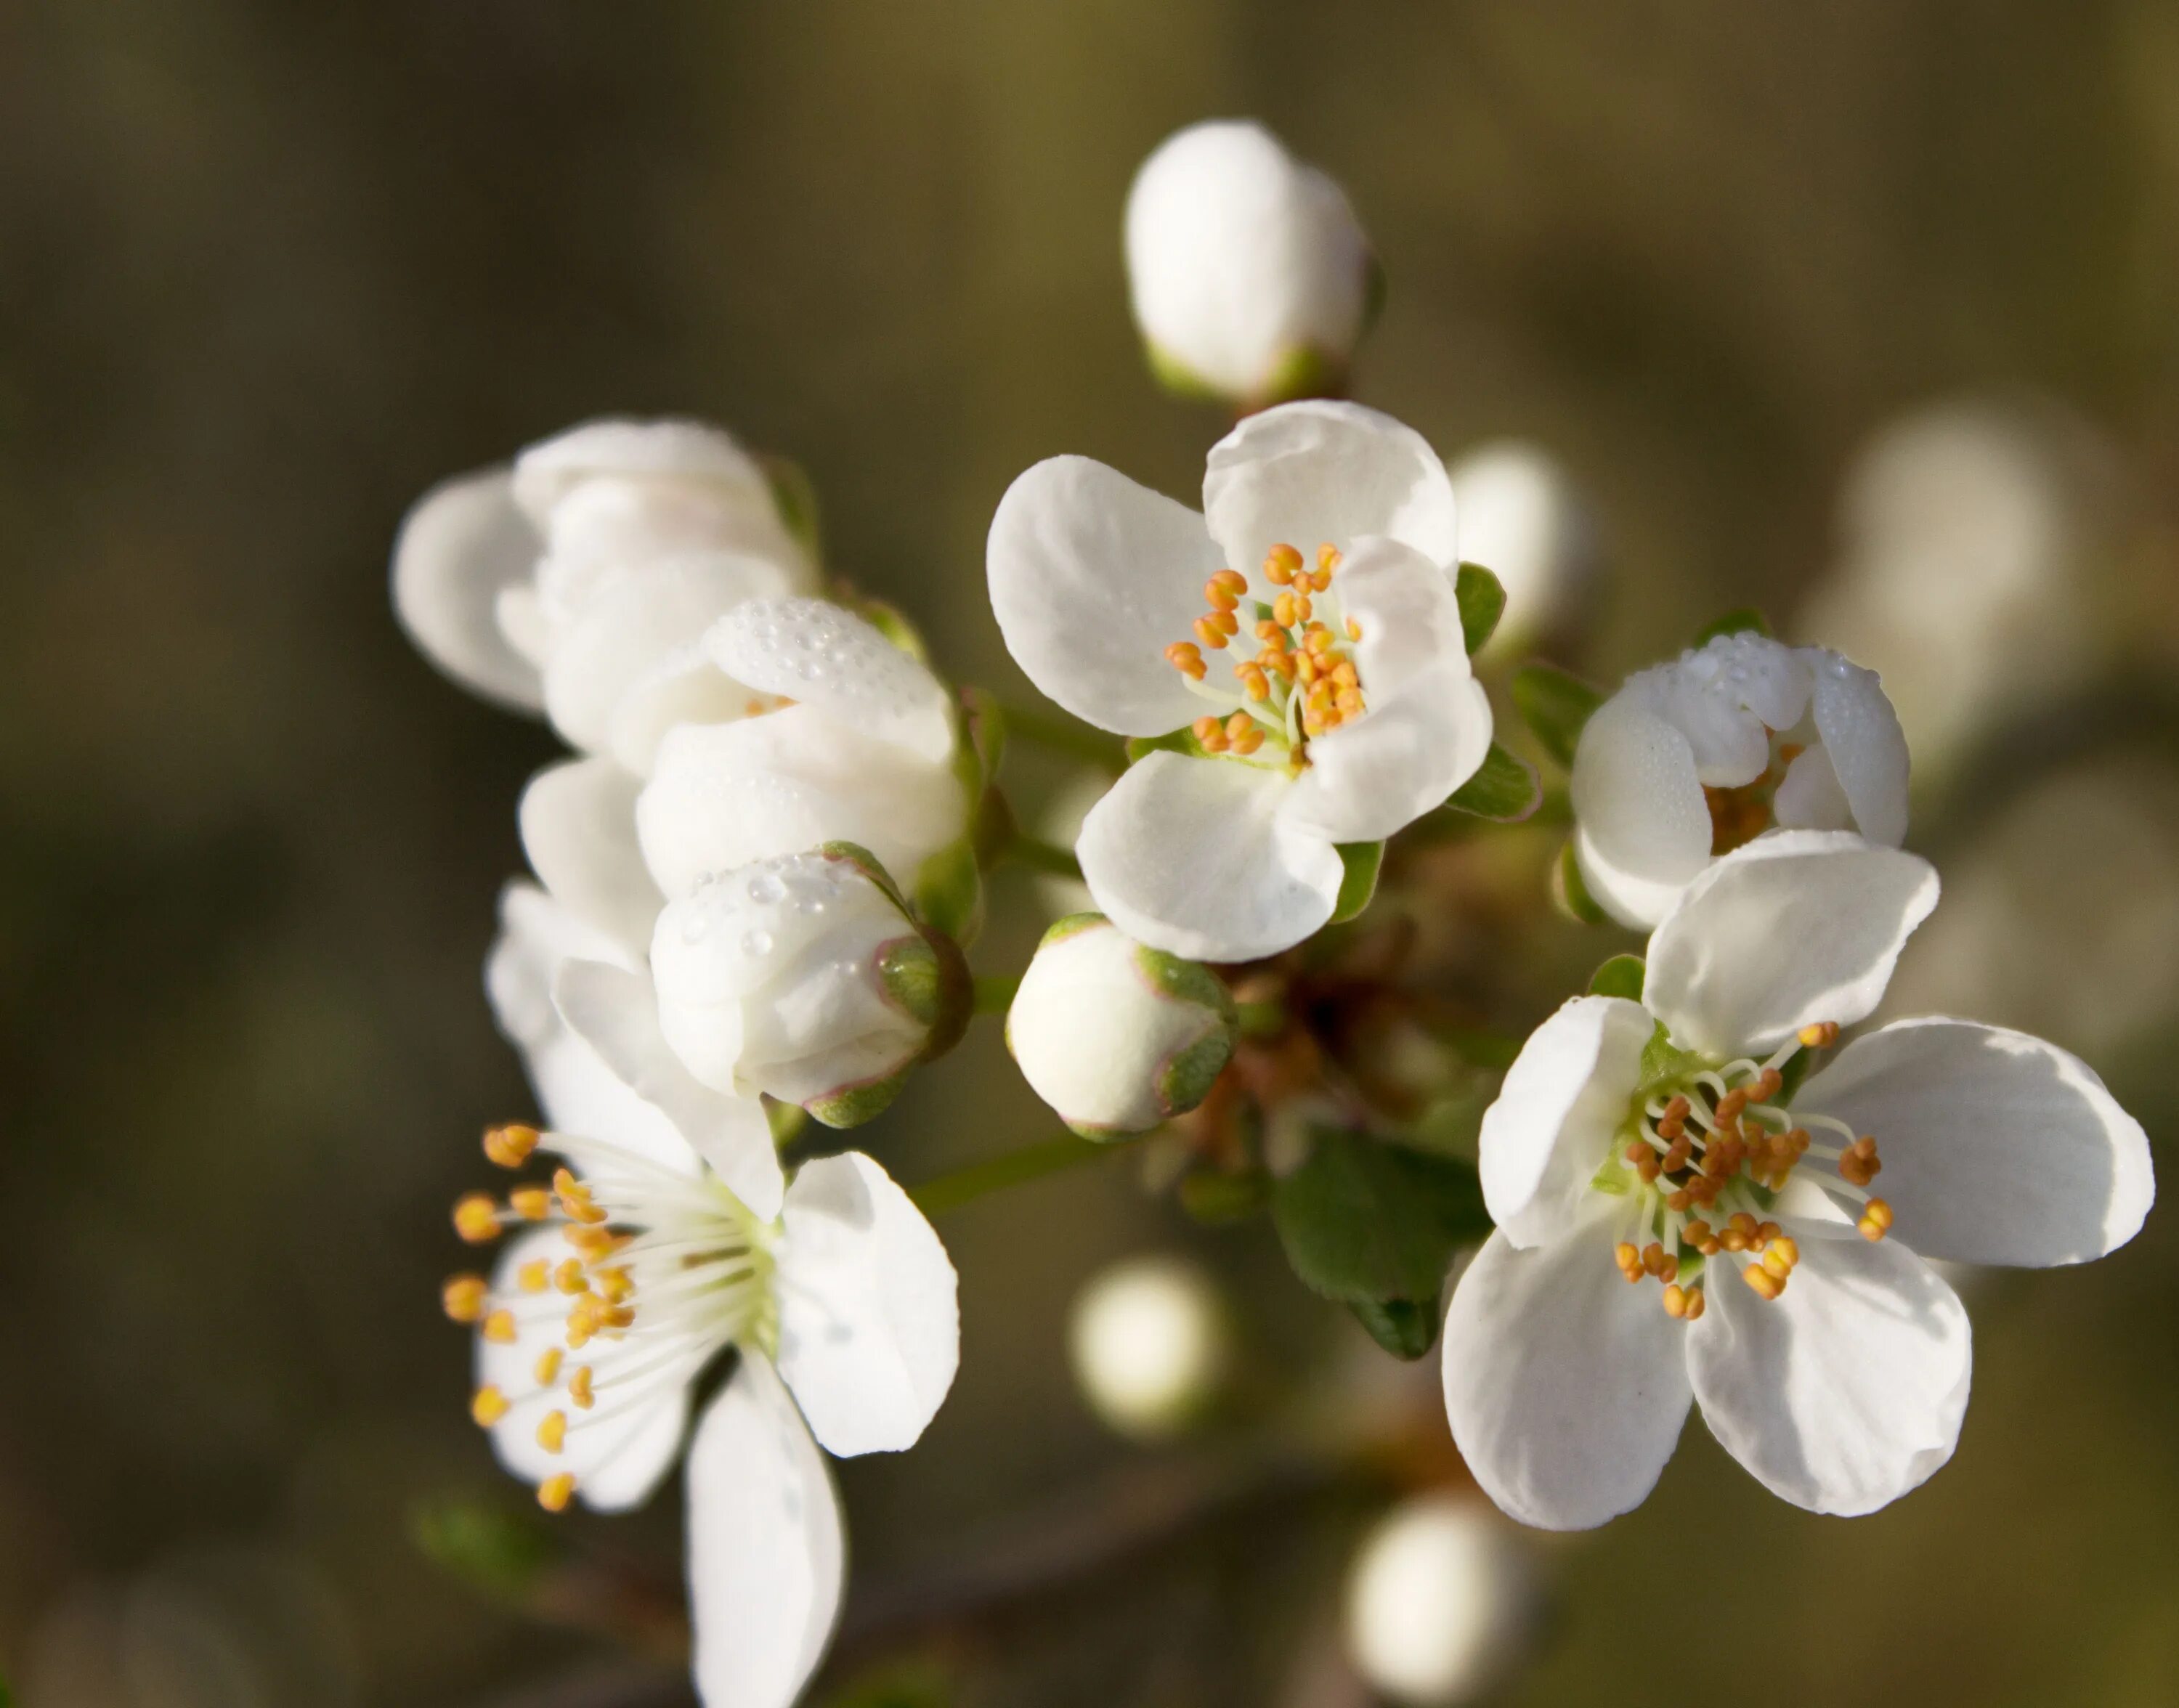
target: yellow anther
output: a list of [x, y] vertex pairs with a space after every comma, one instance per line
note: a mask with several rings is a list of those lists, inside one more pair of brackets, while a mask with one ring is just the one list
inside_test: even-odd
[[510, 1403], [501, 1389], [492, 1385], [485, 1385], [477, 1389], [471, 1402], [470, 1415], [478, 1426], [489, 1428], [504, 1418], [510, 1408]]
[[1315, 583], [1320, 590], [1327, 583], [1342, 561], [1342, 555], [1334, 545], [1329, 542], [1320, 544], [1316, 556], [1317, 574], [1324, 578]]
[[549, 1388], [557, 1381], [563, 1360], [563, 1353], [560, 1348], [549, 1348], [539, 1357], [534, 1368], [535, 1379], [541, 1387]]
[[625, 1301], [634, 1291], [634, 1284], [624, 1269], [613, 1268], [596, 1271], [593, 1277], [594, 1286], [598, 1294], [609, 1304], [618, 1304]]
[[1214, 612], [1232, 611], [1238, 605], [1238, 592], [1223, 583], [1219, 577], [1215, 576], [1205, 583], [1204, 597]]
[[1362, 638], [1363, 632], [1358, 620], [1349, 616], [1345, 624], [1347, 638], [1349, 642], [1359, 642]]
[[635, 1311], [631, 1306], [602, 1306], [596, 1314], [599, 1323], [603, 1328], [613, 1329], [624, 1329], [631, 1326], [635, 1319]]
[[1342, 657], [1331, 673], [1331, 679], [1336, 687], [1345, 688], [1358, 688], [1358, 674], [1356, 667], [1352, 660]]
[[1181, 673], [1193, 680], [1201, 680], [1206, 673], [1206, 667], [1198, 648], [1193, 643], [1177, 642], [1166, 648], [1164, 655]]
[[1358, 714], [1363, 709], [1363, 697], [1358, 689], [1351, 687], [1340, 689], [1335, 698], [1335, 704], [1343, 719]]
[[1234, 672], [1248, 697], [1254, 701], [1263, 702], [1269, 698], [1270, 685], [1263, 666], [1260, 662], [1251, 661], [1235, 665]]
[[1677, 1320], [1686, 1317], [1688, 1295], [1676, 1283], [1666, 1286], [1663, 1292], [1663, 1306], [1667, 1315]]
[[480, 1320], [484, 1313], [489, 1296], [488, 1285], [482, 1277], [473, 1274], [463, 1274], [449, 1278], [442, 1290], [442, 1301], [447, 1316], [457, 1322], [473, 1323]]
[[553, 1284], [562, 1293], [572, 1295], [586, 1295], [590, 1289], [585, 1265], [579, 1259], [570, 1258], [563, 1261], [553, 1272]]
[[1798, 1041], [1802, 1047], [1811, 1049], [1828, 1048], [1836, 1043], [1840, 1032], [1840, 1026], [1835, 1022], [1821, 1021], [1805, 1026], [1797, 1034]]
[[1781, 1259], [1790, 1268], [1798, 1265], [1800, 1256], [1797, 1242], [1788, 1235], [1780, 1234], [1771, 1240], [1765, 1259], [1775, 1255]]
[[500, 1230], [498, 1211], [495, 1202], [489, 1195], [479, 1192], [464, 1196], [454, 1207], [453, 1220], [458, 1236], [465, 1242], [474, 1244], [488, 1243], [497, 1236]]
[[569, 1503], [576, 1487], [576, 1481], [572, 1474], [563, 1472], [547, 1479], [539, 1486], [537, 1492], [538, 1503], [547, 1512], [556, 1514], [564, 1511]]
[[1330, 668], [1333, 661], [1323, 659], [1323, 655], [1336, 644], [1335, 638], [1328, 628], [1320, 624], [1312, 624], [1308, 630], [1304, 640], [1304, 646], [1309, 653], [1317, 657], [1326, 667]]
[[1298, 621], [1296, 597], [1291, 593], [1283, 591], [1274, 599], [1272, 620], [1282, 630], [1291, 629]]
[[567, 1417], [564, 1412], [557, 1409], [547, 1413], [540, 1422], [535, 1433], [536, 1442], [547, 1452], [557, 1454], [563, 1450], [567, 1427]]
[[1313, 616], [1313, 602], [1304, 590], [1297, 594], [1294, 599], [1294, 610], [1297, 621], [1302, 623], [1308, 623]]
[[1243, 756], [1252, 755], [1262, 747], [1265, 737], [1263, 728], [1252, 723], [1249, 729], [1232, 741], [1232, 750], [1234, 753]]
[[1640, 1280], [1642, 1267], [1638, 1249], [1629, 1242], [1622, 1241], [1616, 1245], [1614, 1255], [1616, 1264], [1630, 1282]]
[[625, 1241], [623, 1236], [617, 1235], [599, 1226], [569, 1225], [563, 1229], [563, 1237], [568, 1244], [586, 1257], [594, 1258], [606, 1255], [619, 1248]]
[[1765, 1068], [1759, 1075], [1755, 1087], [1756, 1100], [1766, 1103], [1777, 1095], [1783, 1087], [1783, 1075], [1776, 1069]]
[[1893, 1213], [1887, 1202], [1880, 1198], [1872, 1197], [1864, 1207], [1863, 1216], [1857, 1224], [1858, 1229], [1865, 1239], [1874, 1242], [1882, 1240], [1892, 1227], [1894, 1220]]
[[524, 1292], [532, 1293], [544, 1292], [549, 1284], [551, 1267], [547, 1259], [539, 1258], [524, 1262], [518, 1269], [518, 1283]]
[[550, 1214], [552, 1197], [548, 1189], [540, 1186], [517, 1188], [509, 1194], [509, 1206], [515, 1214], [525, 1220], [541, 1221]]
[[1761, 1267], [1781, 1283], [1789, 1278], [1794, 1265], [1775, 1249], [1764, 1251], [1761, 1258]]
[[1264, 560], [1263, 574], [1273, 585], [1284, 586], [1291, 583], [1304, 564], [1302, 554], [1293, 545], [1282, 543], [1273, 545]]
[[1751, 1263], [1742, 1270], [1743, 1279], [1765, 1300], [1776, 1300], [1784, 1290], [1785, 1282], [1759, 1263]]
[[487, 1129], [483, 1136], [483, 1149], [487, 1159], [501, 1168], [511, 1169], [522, 1166], [538, 1146], [541, 1136], [536, 1128], [523, 1124], [507, 1124]]
[[481, 1331], [486, 1340], [497, 1344], [513, 1344], [516, 1338], [516, 1326], [512, 1312], [505, 1308], [493, 1310], [485, 1317]]
[[592, 1366], [585, 1365], [577, 1367], [569, 1377], [568, 1390], [571, 1401], [580, 1409], [588, 1410], [595, 1405]]
[[568, 1168], [563, 1167], [554, 1172], [553, 1185], [562, 1212], [572, 1221], [591, 1224], [602, 1224], [608, 1219], [607, 1213], [596, 1204], [590, 1192]]
[[1684, 1320], [1690, 1322], [1699, 1320], [1706, 1307], [1705, 1289], [1697, 1287], [1688, 1290], [1687, 1295]]
[[1199, 642], [1205, 647], [1213, 650], [1222, 649], [1227, 644], [1227, 637], [1225, 631], [1215, 624], [1208, 616], [1194, 620], [1193, 630]]

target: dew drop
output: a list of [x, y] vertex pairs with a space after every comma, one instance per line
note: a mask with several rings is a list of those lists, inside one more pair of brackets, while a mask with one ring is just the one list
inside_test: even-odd
[[741, 940], [740, 947], [744, 955], [752, 958], [761, 957], [770, 953], [773, 946], [773, 939], [770, 933], [760, 928], [746, 933]]

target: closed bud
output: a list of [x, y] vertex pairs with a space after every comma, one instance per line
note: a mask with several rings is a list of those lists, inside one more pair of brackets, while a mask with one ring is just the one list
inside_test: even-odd
[[1479, 1500], [1441, 1492], [1410, 1497], [1393, 1508], [1365, 1539], [1349, 1568], [1344, 1634], [1350, 1661], [1374, 1692], [1410, 1708], [1438, 1708], [1475, 1700], [1501, 1683], [1524, 1655], [1534, 1634], [1536, 1600], [1533, 1568], [1518, 1536]]
[[1456, 500], [1461, 557], [1491, 571], [1504, 589], [1507, 605], [1484, 652], [1491, 660], [1512, 659], [1535, 646], [1571, 636], [1580, 627], [1583, 604], [1598, 577], [1599, 555], [1594, 526], [1570, 479], [1554, 457], [1540, 446], [1518, 440], [1500, 440], [1475, 446], [1446, 467]]
[[708, 879], [660, 913], [650, 951], [661, 1031], [693, 1076], [719, 1092], [760, 1092], [804, 1108], [829, 1125], [852, 1126], [881, 1112], [914, 1065], [957, 1041], [969, 1010], [969, 982], [957, 948], [917, 927], [881, 866], [852, 844], [829, 844], [817, 850], [756, 861]]
[[1069, 1352], [1075, 1377], [1085, 1399], [1101, 1421], [1122, 1434], [1144, 1439], [1174, 1435], [1205, 1414], [1222, 1388], [1232, 1364], [1231, 1326], [1214, 1282], [1198, 1265], [1175, 1256], [1146, 1256], [1122, 1261], [1101, 1272], [1077, 1295], [1069, 1322]]
[[1087, 1138], [1107, 1138], [1145, 1131], [1199, 1103], [1231, 1057], [1235, 1033], [1235, 1006], [1222, 982], [1205, 967], [1135, 942], [1100, 914], [1084, 913], [1062, 919], [1049, 929], [1022, 980], [1006, 1022], [1008, 1045], [1030, 1087], [1073, 1129]]

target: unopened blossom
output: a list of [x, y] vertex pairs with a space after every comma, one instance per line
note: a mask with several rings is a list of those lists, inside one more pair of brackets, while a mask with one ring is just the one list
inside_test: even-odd
[[702, 638], [702, 650], [726, 675], [775, 699], [778, 708], [735, 722], [682, 725], [667, 735], [636, 807], [636, 825], [649, 869], [668, 899], [689, 895], [705, 876], [838, 840], [865, 848], [910, 890], [925, 862], [965, 835], [970, 801], [958, 761], [958, 725], [947, 690], [930, 670], [860, 616], [822, 599], [749, 601], [723, 618]]
[[1538, 1596], [1534, 1565], [1506, 1520], [1470, 1494], [1435, 1490], [1402, 1499], [1373, 1527], [1358, 1550], [1347, 1573], [1343, 1624], [1344, 1646], [1355, 1671], [1379, 1694], [1410, 1708], [1445, 1708], [1476, 1700], [1499, 1684], [1527, 1651], [1535, 1634]]
[[1133, 313], [1155, 369], [1172, 385], [1254, 407], [1336, 387], [1369, 320], [1375, 265], [1367, 241], [1342, 189], [1321, 171], [1295, 160], [1270, 131], [1250, 121], [1207, 121], [1188, 127], [1162, 142], [1139, 168], [1126, 204], [1125, 247]]
[[[479, 1245], [509, 1234], [491, 1276], [458, 1275], [445, 1289], [448, 1314], [477, 1326], [477, 1382], [471, 1410], [510, 1471], [535, 1484], [541, 1505], [556, 1513], [578, 1499], [601, 1511], [622, 1511], [644, 1502], [687, 1447], [689, 1586], [697, 1690], [708, 1708], [788, 1708], [822, 1658], [840, 1606], [844, 1550], [841, 1516], [824, 1457], [905, 1449], [919, 1438], [948, 1391], [958, 1361], [957, 1278], [936, 1235], [901, 1190], [870, 1158], [853, 1152], [804, 1163], [771, 1215], [756, 1213], [683, 1145], [677, 1152], [515, 1125], [486, 1135], [486, 1153], [505, 1168], [535, 1170], [502, 1202], [479, 1193], [456, 1207], [457, 1229]], [[732, 1376], [689, 1427], [694, 1384], [730, 1349], [738, 1358]]]
[[1568, 476], [1555, 457], [1541, 446], [1520, 440], [1498, 440], [1474, 446], [1447, 466], [1459, 516], [1462, 558], [1490, 571], [1505, 591], [1506, 605], [1482, 653], [1486, 660], [1512, 659], [1540, 642], [1574, 627], [1578, 606], [1595, 577], [1595, 545], [1589, 520]]
[[1146, 1131], [1200, 1103], [1232, 1055], [1235, 1033], [1235, 1005], [1222, 982], [1206, 968], [1135, 941], [1100, 914], [1084, 913], [1062, 919], [1046, 931], [1007, 1011], [1006, 1034], [1009, 1048], [1029, 1086], [1071, 1128], [1088, 1137], [1105, 1138]]
[[489, 698], [545, 714], [573, 747], [612, 755], [631, 770], [645, 771], [661, 733], [678, 721], [730, 720], [768, 703], [763, 694], [723, 675], [694, 643], [712, 621], [745, 599], [802, 592], [814, 583], [814, 566], [786, 524], [761, 466], [725, 431], [691, 421], [596, 419], [530, 447], [510, 464], [450, 479], [421, 498], [403, 522], [393, 561], [396, 611], [424, 653], [453, 677]]
[[661, 1031], [697, 1081], [720, 1092], [761, 1093], [801, 1106], [833, 1126], [855, 1125], [883, 1109], [913, 1065], [957, 1039], [969, 1011], [968, 972], [952, 944], [918, 927], [888, 879], [859, 849], [836, 843], [817, 850], [760, 860], [709, 879], [659, 915], [650, 956]]
[[2133, 1237], [2154, 1198], [2147, 1137], [2083, 1063], [2053, 1045], [2015, 1032], [1945, 1018], [1900, 1021], [1858, 1037], [1797, 1087], [1803, 1052], [1826, 1052], [1880, 1001], [1905, 939], [1935, 905], [1937, 878], [1924, 861], [1844, 833], [1781, 830], [1764, 836], [1709, 866], [1650, 939], [1642, 1000], [1593, 994], [1569, 1001], [1523, 1046], [1481, 1129], [1481, 1184], [1497, 1229], [1458, 1281], [1445, 1328], [1443, 1377], [1453, 1437], [1479, 1484], [1512, 1516], [1550, 1529], [1593, 1527], [1640, 1503], [1661, 1472], [1693, 1403], [1718, 1441], [1773, 1493], [1813, 1511], [1851, 1515], [1878, 1508], [1924, 1481], [1951, 1456], [1968, 1396], [1970, 1328], [1959, 1298], [1928, 1262], [2046, 1266], [2094, 1259]]
[[1210, 451], [1200, 514], [1084, 457], [1054, 457], [1014, 481], [994, 516], [986, 555], [991, 601], [1010, 651], [1041, 692], [1084, 720], [1126, 736], [1186, 735], [1188, 751], [1153, 751], [1130, 769], [1087, 816], [1076, 849], [1099, 909], [1138, 940], [1194, 961], [1239, 961], [1271, 955], [1306, 939], [1331, 919], [1344, 870], [1336, 845], [1380, 840], [1441, 804], [1480, 766], [1491, 742], [1490, 707], [1470, 670], [1452, 580], [1457, 561], [1452, 494], [1441, 463], [1419, 435], [1385, 415], [1348, 403], [1302, 401], [1250, 416]]
[[1573, 846], [1581, 875], [1595, 900], [1623, 925], [1654, 927], [1710, 862], [1771, 828], [1853, 829], [1872, 842], [1896, 846], [1907, 824], [1908, 753], [1901, 727], [1876, 675], [1823, 648], [1792, 648], [1757, 632], [1721, 635], [1672, 662], [1637, 672], [1589, 719], [1578, 743], [1570, 786], [1577, 826]]
[[1214, 1280], [1197, 1264], [1182, 1257], [1161, 1255], [1127, 1259], [1099, 1273], [1077, 1297], [1070, 1312], [1068, 1342], [1071, 1365], [1084, 1398], [1101, 1421], [1124, 1434], [1146, 1440], [1171, 1437], [1199, 1418], [1216, 1399], [1230, 1371], [1233, 1351], [1228, 1316]]

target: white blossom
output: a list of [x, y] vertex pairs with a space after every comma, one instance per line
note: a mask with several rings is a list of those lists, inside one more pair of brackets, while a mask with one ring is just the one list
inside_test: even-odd
[[1579, 607], [1596, 578], [1596, 555], [1592, 525], [1568, 476], [1548, 450], [1523, 440], [1498, 440], [1475, 446], [1447, 466], [1457, 508], [1462, 558], [1490, 571], [1503, 588], [1507, 600], [1499, 621], [1482, 651], [1485, 660], [1509, 659], [1576, 625]]
[[1126, 1259], [1100, 1272], [1077, 1295], [1070, 1313], [1068, 1342], [1072, 1367], [1083, 1395], [1100, 1419], [1122, 1434], [1145, 1439], [1169, 1437], [1200, 1417], [1225, 1382], [1232, 1358], [1230, 1322], [1216, 1284], [1199, 1265], [1183, 1257], [1159, 1255]]
[[1404, 1498], [1372, 1527], [1349, 1567], [1345, 1600], [1344, 1646], [1356, 1671], [1375, 1692], [1410, 1708], [1446, 1708], [1475, 1700], [1499, 1684], [1526, 1651], [1534, 1634], [1537, 1596], [1534, 1565], [1503, 1519], [1472, 1496], [1434, 1491]]

